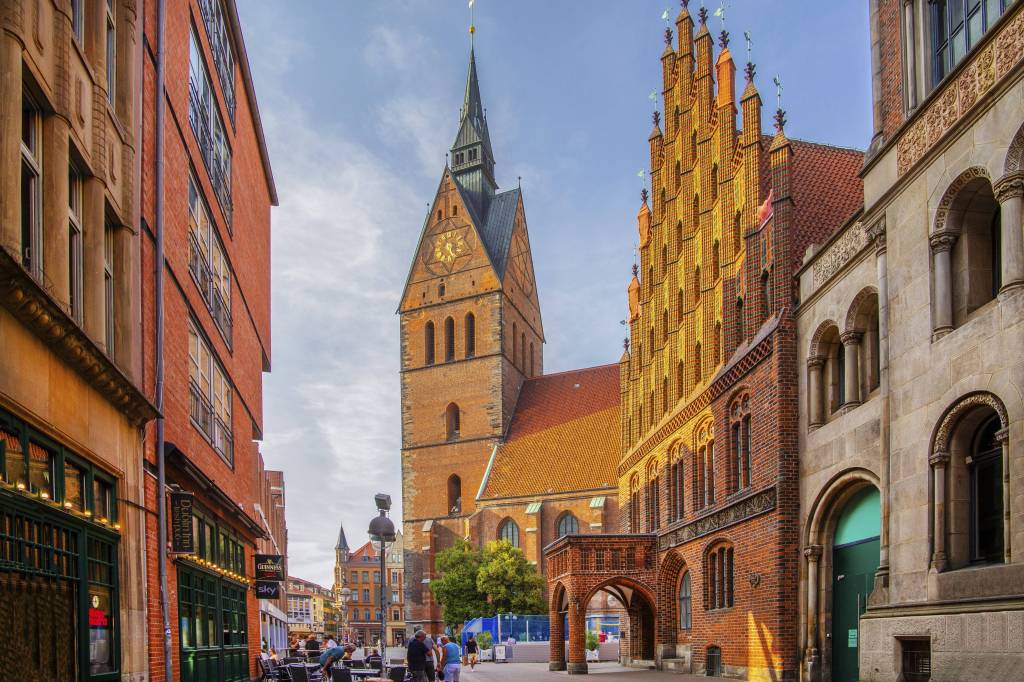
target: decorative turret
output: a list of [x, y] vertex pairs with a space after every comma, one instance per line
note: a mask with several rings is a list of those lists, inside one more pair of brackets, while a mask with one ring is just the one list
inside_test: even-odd
[[649, 136], [650, 150], [650, 164], [652, 175], [660, 170], [661, 164], [663, 144], [663, 137], [660, 125], [660, 112], [656, 110], [652, 114], [653, 127]]
[[[647, 202], [648, 196], [647, 189], [641, 190], [642, 204], [637, 215], [639, 242], [641, 247], [646, 247], [650, 239], [651, 233], [651, 212]], [[634, 264], [634, 278], [636, 274], [635, 270], [636, 266]]]
[[464, 102], [460, 114], [460, 128], [451, 149], [452, 169], [453, 175], [468, 196], [478, 216], [484, 216], [497, 188], [497, 184], [494, 177], [494, 157], [490, 142], [485, 110], [482, 104], [476, 66], [474, 49], [471, 48]]

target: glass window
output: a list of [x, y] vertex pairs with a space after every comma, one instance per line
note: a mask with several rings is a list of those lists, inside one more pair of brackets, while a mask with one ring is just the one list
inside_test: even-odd
[[577, 518], [572, 514], [567, 512], [559, 519], [557, 531], [557, 537], [560, 537], [571, 534], [577, 534], [579, 531], [579, 524]]
[[519, 547], [519, 529], [517, 524], [511, 519], [507, 519], [501, 526], [499, 532], [499, 539], [507, 541], [514, 547]]
[[105, 339], [107, 353], [112, 356], [114, 351], [115, 322], [114, 317], [115, 302], [114, 271], [114, 227], [107, 221], [104, 226], [104, 305]]
[[84, 27], [83, 4], [84, 0], [71, 0], [72, 22], [73, 35], [80, 44], [84, 44]]
[[932, 31], [934, 84], [939, 83], [968, 53], [979, 42], [986, 31], [993, 26], [1005, 10], [1013, 4], [1014, 0], [935, 0], [931, 3], [932, 9]]
[[232, 206], [231, 199], [231, 152], [224, 127], [214, 101], [213, 89], [206, 68], [196, 34], [190, 33], [190, 85], [189, 118], [213, 187], [226, 219], [230, 223]]
[[212, 442], [214, 448], [228, 464], [233, 464], [233, 441], [231, 416], [233, 391], [228, 377], [215, 360], [209, 346], [190, 323], [189, 328], [190, 411], [191, 418]]
[[22, 264], [36, 278], [42, 277], [42, 197], [40, 141], [41, 137], [41, 111], [30, 93], [24, 90], [22, 103], [21, 186], [21, 234]]
[[31, 492], [38, 493], [52, 500], [54, 496], [53, 475], [53, 455], [49, 450], [34, 442], [29, 442], [29, 488]]
[[685, 572], [680, 582], [679, 601], [680, 628], [684, 630], [689, 630], [692, 626], [692, 591], [690, 573]]
[[1, 430], [0, 434], [3, 444], [5, 471], [5, 480], [13, 484], [21, 483], [27, 485], [27, 472], [23, 450], [19, 434], [13, 431]]
[[85, 471], [65, 458], [64, 463], [64, 507], [81, 513], [85, 508], [85, 500], [86, 482]]
[[204, 21], [209, 42], [229, 118], [234, 122], [235, 112], [234, 60], [228, 31], [228, 24], [223, 9], [219, 0], [200, 0], [199, 4]]
[[69, 214], [68, 247], [69, 309], [72, 317], [81, 325], [83, 317], [83, 283], [82, 228], [81, 218], [82, 210], [82, 178], [80, 173], [73, 164], [69, 164]]
[[112, 520], [114, 517], [112, 486], [108, 483], [98, 478], [94, 477], [93, 488], [93, 514], [96, 519], [101, 519]]
[[88, 544], [89, 607], [88, 612], [89, 634], [89, 658], [90, 674], [110, 673], [116, 671], [116, 612], [114, 606], [117, 602], [114, 587], [116, 550], [113, 544], [90, 537]]
[[109, 103], [114, 105], [116, 90], [116, 34], [115, 9], [113, 0], [107, 0], [106, 5], [106, 60], [107, 94]]

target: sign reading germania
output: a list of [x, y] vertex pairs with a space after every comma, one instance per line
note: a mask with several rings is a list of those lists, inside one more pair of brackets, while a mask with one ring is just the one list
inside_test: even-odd
[[273, 555], [255, 554], [255, 576], [256, 580], [284, 581], [285, 577], [284, 572], [283, 555]]

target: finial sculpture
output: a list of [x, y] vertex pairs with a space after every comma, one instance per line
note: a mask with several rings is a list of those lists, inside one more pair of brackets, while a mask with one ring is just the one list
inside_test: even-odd
[[655, 127], [659, 126], [660, 122], [660, 112], [656, 110], [652, 113], [652, 118], [653, 124]]
[[756, 74], [756, 68], [755, 64], [748, 60], [745, 67], [745, 73], [746, 79], [748, 83], [752, 83]]
[[707, 9], [702, 5], [698, 12], [699, 19], [701, 24], [704, 25], [706, 24], [708, 15]]
[[632, 267], [632, 273], [634, 277], [638, 277], [639, 270], [638, 266], [635, 262]]
[[672, 29], [666, 26], [664, 34], [664, 41], [667, 46], [671, 46], [673, 35]]
[[629, 348], [630, 342], [628, 337], [624, 337], [623, 342], [623, 347], [625, 352], [629, 352]]
[[[646, 203], [648, 199], [648, 192], [646, 188], [642, 188], [641, 192], [642, 202]], [[636, 267], [634, 263], [634, 268]]]
[[719, 44], [720, 48], [725, 49], [728, 47], [730, 38], [729, 33], [723, 29], [719, 36]]
[[778, 108], [774, 116], [775, 126], [777, 131], [781, 133], [783, 129], [786, 122], [785, 115], [786, 112], [781, 108]]

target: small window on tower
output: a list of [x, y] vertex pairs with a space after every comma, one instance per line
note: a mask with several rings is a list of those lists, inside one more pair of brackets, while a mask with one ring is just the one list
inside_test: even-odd
[[438, 286], [438, 296], [440, 297], [444, 297], [446, 292], [446, 287], [444, 283], [440, 283]]
[[453, 208], [453, 216], [457, 216], [458, 214], [458, 205], [454, 205]]

